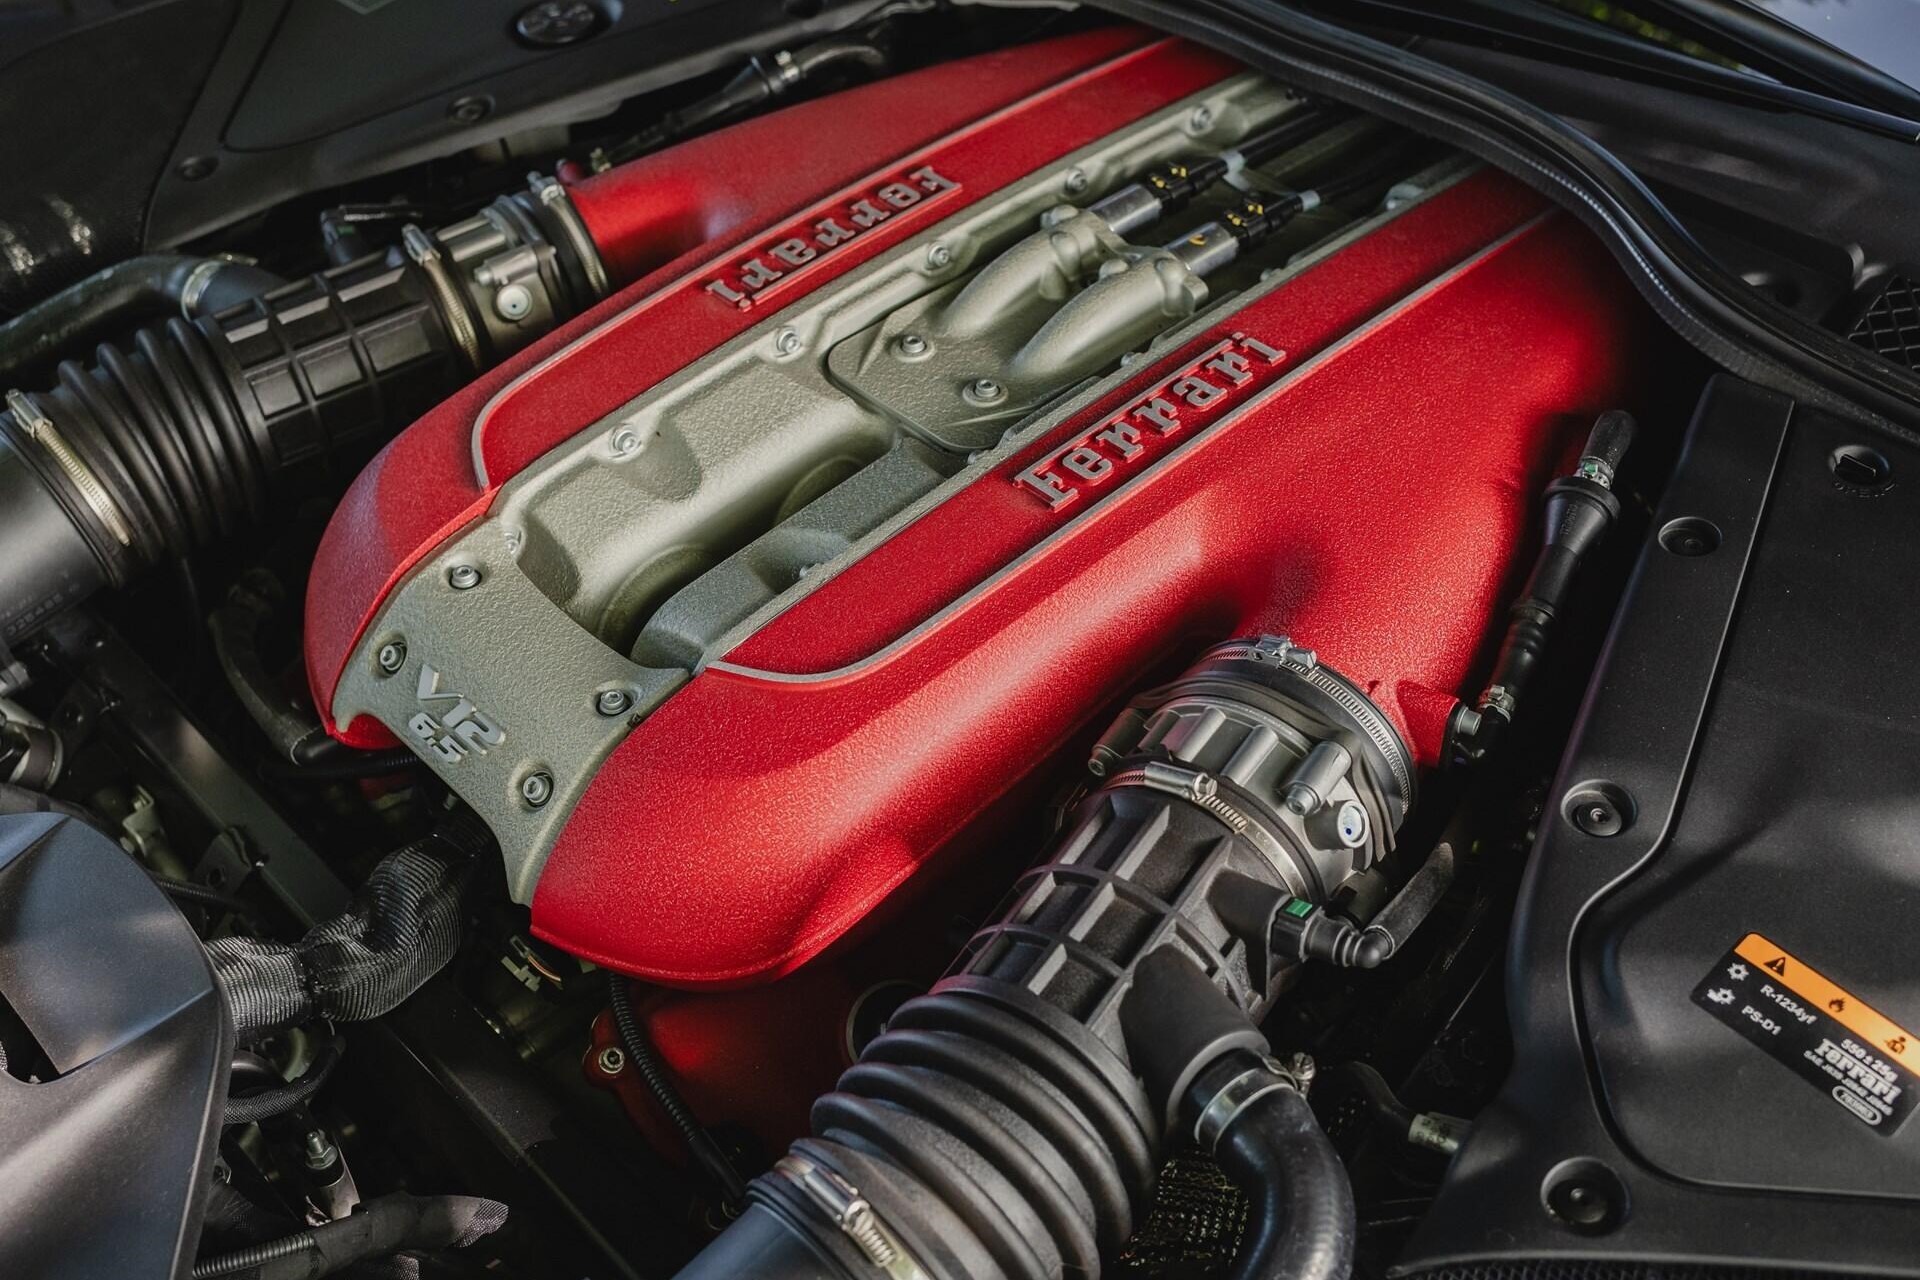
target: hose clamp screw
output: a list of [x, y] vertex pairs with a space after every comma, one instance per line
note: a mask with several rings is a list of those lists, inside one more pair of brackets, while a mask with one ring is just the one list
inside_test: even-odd
[[522, 781], [519, 788], [522, 799], [531, 808], [542, 808], [551, 798], [553, 790], [553, 781], [551, 775], [543, 771], [528, 774]]
[[376, 658], [378, 666], [383, 673], [391, 675], [400, 671], [405, 664], [407, 649], [403, 640], [393, 640], [382, 645], [378, 651]]
[[775, 347], [777, 352], [782, 355], [792, 355], [800, 351], [802, 344], [802, 338], [797, 329], [790, 326], [779, 330], [775, 337]]
[[595, 1060], [597, 1069], [605, 1076], [617, 1076], [623, 1071], [626, 1065], [625, 1053], [618, 1046], [607, 1046], [598, 1053]]
[[469, 563], [452, 566], [448, 572], [447, 579], [451, 587], [456, 590], [469, 590], [479, 585], [481, 578], [480, 571]]
[[600, 692], [597, 696], [595, 706], [600, 715], [610, 717], [619, 716], [627, 711], [631, 705], [631, 699], [626, 691], [618, 689], [609, 689]]

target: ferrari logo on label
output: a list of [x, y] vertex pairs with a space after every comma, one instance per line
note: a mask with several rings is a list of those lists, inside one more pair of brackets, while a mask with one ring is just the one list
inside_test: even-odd
[[1236, 334], [1199, 355], [1192, 364], [1018, 472], [1014, 483], [1037, 495], [1056, 511], [1069, 505], [1087, 489], [1106, 484], [1139, 463], [1149, 451], [1151, 441], [1191, 432], [1269, 383], [1287, 353], [1247, 334]]

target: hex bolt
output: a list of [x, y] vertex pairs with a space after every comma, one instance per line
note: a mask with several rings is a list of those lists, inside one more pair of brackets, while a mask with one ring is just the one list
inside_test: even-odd
[[607, 1046], [598, 1053], [595, 1060], [596, 1066], [601, 1073], [607, 1076], [617, 1076], [625, 1069], [626, 1059], [624, 1052], [618, 1046]]
[[1069, 196], [1079, 196], [1087, 190], [1090, 184], [1090, 180], [1084, 169], [1076, 167], [1067, 172], [1063, 181], [1063, 190]]
[[459, 564], [449, 569], [447, 576], [448, 584], [456, 590], [468, 590], [479, 585], [481, 578], [480, 570], [469, 564]]
[[303, 1142], [304, 1163], [309, 1169], [320, 1170], [327, 1168], [334, 1162], [338, 1154], [337, 1149], [322, 1129], [314, 1129], [305, 1134]]
[[943, 243], [935, 243], [927, 251], [927, 264], [935, 270], [942, 270], [951, 265], [953, 258], [952, 250]]
[[598, 693], [595, 704], [599, 715], [610, 717], [619, 716], [628, 710], [631, 705], [631, 699], [628, 693], [619, 689], [608, 689]]
[[637, 451], [641, 443], [639, 433], [631, 427], [622, 427], [614, 432], [610, 441], [611, 450], [616, 457], [625, 457]]
[[516, 322], [528, 316], [532, 310], [533, 302], [531, 293], [523, 284], [514, 283], [497, 290], [493, 300], [496, 313], [505, 321]]
[[796, 353], [801, 349], [802, 343], [801, 336], [797, 329], [789, 326], [779, 330], [775, 337], [775, 347], [777, 352], [782, 355], [791, 355]]
[[405, 663], [407, 651], [404, 641], [396, 639], [382, 645], [376, 654], [377, 665], [384, 674], [391, 675], [400, 671]]
[[931, 347], [923, 336], [913, 333], [908, 333], [900, 336], [896, 341], [896, 349], [900, 355], [911, 358], [916, 358], [926, 355]]
[[1003, 385], [988, 376], [974, 379], [966, 388], [965, 397], [978, 404], [990, 404], [998, 402], [1005, 397], [1006, 391]]
[[522, 799], [530, 808], [541, 808], [552, 798], [553, 782], [551, 775], [543, 771], [537, 771], [526, 776], [522, 781], [519, 788]]
[[1192, 114], [1188, 122], [1189, 131], [1196, 134], [1206, 132], [1214, 124], [1214, 111], [1209, 107], [1203, 106], [1196, 109]]

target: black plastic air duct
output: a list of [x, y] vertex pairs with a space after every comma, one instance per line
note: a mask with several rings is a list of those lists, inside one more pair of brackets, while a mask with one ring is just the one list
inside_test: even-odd
[[932, 994], [905, 1004], [812, 1114], [813, 1131], [750, 1188], [748, 1210], [682, 1273], [682, 1279], [912, 1277], [939, 1280], [1096, 1276], [1129, 1236], [1171, 1147], [1196, 1142], [1213, 1150], [1256, 1207], [1236, 1275], [1339, 1280], [1352, 1264], [1352, 1192], [1304, 1100], [1306, 1069], [1274, 1063], [1256, 1026], [1276, 991], [1275, 918], [1293, 903], [1322, 904], [1337, 885], [1381, 860], [1414, 797], [1411, 757], [1388, 721], [1353, 684], [1283, 638], [1266, 637], [1217, 647], [1182, 678], [1134, 703], [1102, 740], [1093, 764], [1104, 782], [1081, 803], [1065, 835], [1021, 881], [1000, 918], [979, 932]]

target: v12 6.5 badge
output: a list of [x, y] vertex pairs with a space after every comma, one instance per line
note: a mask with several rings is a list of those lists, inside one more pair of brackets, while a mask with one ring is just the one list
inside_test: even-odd
[[411, 716], [407, 723], [409, 731], [424, 750], [443, 763], [457, 764], [472, 754], [482, 755], [505, 742], [504, 730], [466, 697], [443, 687], [442, 674], [433, 666], [422, 664], [417, 682], [416, 699], [423, 708]]

